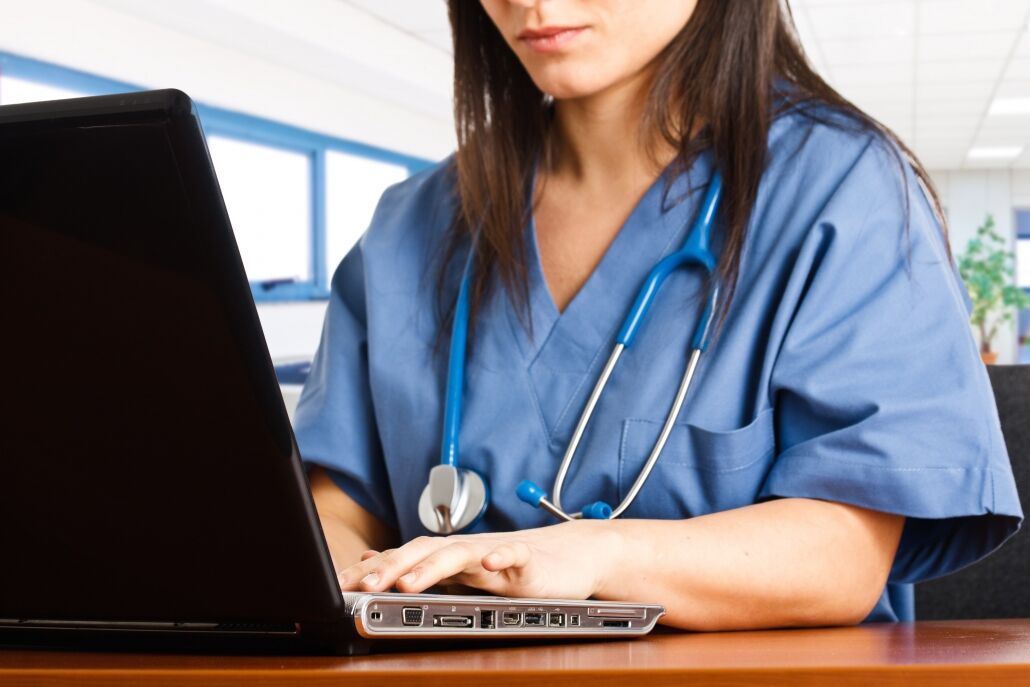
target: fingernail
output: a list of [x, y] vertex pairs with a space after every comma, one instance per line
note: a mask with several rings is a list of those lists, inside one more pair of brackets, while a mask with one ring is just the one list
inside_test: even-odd
[[371, 572], [362, 579], [361, 583], [365, 585], [372, 586], [378, 584], [379, 580], [379, 576], [377, 572]]
[[407, 573], [399, 578], [399, 582], [409, 583], [413, 582], [418, 578], [418, 573], [414, 571]]

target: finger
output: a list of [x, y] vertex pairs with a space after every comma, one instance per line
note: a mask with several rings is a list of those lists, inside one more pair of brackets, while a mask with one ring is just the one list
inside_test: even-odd
[[482, 570], [481, 561], [482, 557], [488, 550], [484, 545], [476, 544], [472, 539], [452, 543], [437, 550], [427, 556], [397, 580], [396, 585], [401, 592], [414, 593], [420, 592], [444, 579], [452, 577], [471, 570]]
[[407, 572], [420, 561], [434, 551], [448, 544], [448, 537], [430, 537], [426, 536], [417, 538], [398, 548], [380, 552], [362, 561], [346, 571], [346, 580], [341, 579], [341, 589], [346, 581], [350, 588], [368, 591], [381, 591], [391, 588], [399, 577]]
[[483, 558], [481, 563], [486, 570], [494, 572], [513, 567], [517, 568], [526, 566], [530, 562], [531, 554], [529, 546], [522, 542], [514, 542], [496, 547]]
[[395, 553], [395, 549], [388, 549], [380, 552], [367, 551], [361, 555], [360, 561], [344, 569], [338, 573], [338, 581], [342, 590], [346, 591], [360, 588], [360, 583], [385, 560], [389, 560]]

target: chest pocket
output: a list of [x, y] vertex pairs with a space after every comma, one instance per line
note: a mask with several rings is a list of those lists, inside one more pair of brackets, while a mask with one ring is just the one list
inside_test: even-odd
[[[776, 456], [773, 410], [769, 407], [744, 427], [727, 431], [710, 430], [690, 423], [675, 424], [663, 451], [647, 481], [626, 513], [626, 517], [684, 518], [738, 507], [754, 503]], [[643, 466], [662, 427], [662, 422], [632, 418], [624, 421], [618, 467], [619, 500], [625, 497]]]

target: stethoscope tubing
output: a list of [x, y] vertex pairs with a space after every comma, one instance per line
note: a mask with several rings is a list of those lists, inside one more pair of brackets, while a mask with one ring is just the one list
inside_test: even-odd
[[[565, 519], [576, 519], [584, 516], [583, 511], [569, 515], [564, 511], [561, 501], [561, 492], [573, 459], [599, 400], [624, 350], [632, 344], [666, 278], [675, 270], [690, 264], [699, 264], [710, 274], [715, 270], [715, 260], [710, 250], [710, 236], [722, 191], [722, 177], [717, 172], [712, 175], [700, 213], [681, 249], [661, 260], [649, 273], [621, 327], [614, 346], [581, 413], [562, 459], [553, 484], [551, 500], [542, 506], [550, 506]], [[713, 285], [693, 337], [691, 354], [672, 406], [666, 417], [662, 430], [644, 466], [624, 499], [607, 517], [612, 518], [619, 517], [630, 506], [653, 469], [680, 412], [702, 352], [706, 346], [712, 318], [717, 305], [718, 287]], [[600, 504], [590, 504], [596, 508]]]
[[[588, 505], [580, 512], [569, 514], [561, 506], [561, 492], [572, 462], [594, 412], [623, 352], [631, 346], [666, 278], [677, 269], [691, 265], [700, 265], [711, 277], [716, 269], [716, 260], [710, 249], [711, 230], [715, 220], [722, 193], [722, 177], [716, 170], [712, 175], [700, 212], [682, 247], [659, 261], [647, 276], [621, 326], [610, 354], [580, 415], [555, 477], [551, 499], [532, 482], [523, 481], [516, 491], [521, 500], [546, 510], [563, 521], [582, 518], [617, 518], [630, 507], [650, 475], [670, 435], [695, 375], [701, 355], [708, 344], [712, 321], [718, 305], [718, 284], [713, 282], [692, 339], [690, 356], [663, 427], [644, 465], [627, 494], [615, 509], [600, 501]], [[443, 429], [441, 441], [440, 465], [453, 467], [456, 480], [469, 471], [459, 468], [459, 438], [461, 426], [464, 375], [469, 319], [471, 276], [477, 237], [473, 237], [472, 244], [463, 270], [454, 312], [448, 358]], [[459, 510], [468, 494], [460, 488], [451, 506]], [[481, 514], [489, 497], [487, 490], [479, 496]], [[448, 522], [441, 532], [453, 531]], [[444, 507], [427, 505], [428, 511]]]

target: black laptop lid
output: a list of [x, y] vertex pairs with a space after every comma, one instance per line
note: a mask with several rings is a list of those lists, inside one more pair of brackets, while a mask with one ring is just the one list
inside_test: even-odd
[[188, 98], [175, 90], [0, 107], [0, 348], [5, 406], [0, 417], [0, 619], [82, 619], [154, 621], [321, 621], [336, 617], [342, 605], [241, 262], [195, 113]]

